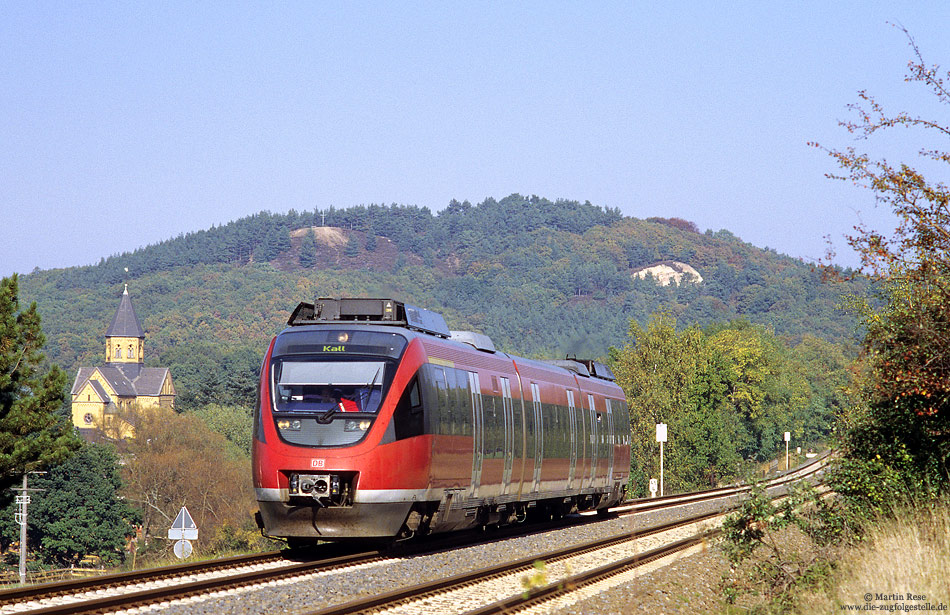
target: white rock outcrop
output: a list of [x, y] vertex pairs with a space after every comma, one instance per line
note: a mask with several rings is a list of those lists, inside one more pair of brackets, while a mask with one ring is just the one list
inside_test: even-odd
[[668, 285], [675, 281], [676, 284], [689, 283], [702, 283], [703, 279], [699, 272], [689, 265], [678, 261], [665, 261], [639, 269], [632, 274], [633, 277], [644, 279], [649, 274], [663, 286]]

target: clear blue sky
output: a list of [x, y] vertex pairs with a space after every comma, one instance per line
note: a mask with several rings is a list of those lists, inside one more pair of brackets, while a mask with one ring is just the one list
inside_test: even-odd
[[860, 89], [868, 89], [894, 109], [935, 110], [925, 90], [902, 82], [910, 54], [904, 35], [886, 22], [900, 22], [912, 32], [926, 58], [950, 68], [950, 2], [587, 2], [403, 3], [23, 2], [0, 0], [0, 274], [93, 263], [100, 258], [255, 213], [396, 202], [442, 209], [452, 198], [475, 202], [516, 192], [618, 207], [627, 215], [681, 217], [713, 230], [725, 228], [753, 244], [811, 260], [823, 256], [826, 234], [839, 246], [839, 263], [856, 264], [841, 238], [859, 220], [884, 229], [893, 225], [869, 193], [824, 178], [832, 159], [805, 144], [812, 139], [837, 148], [852, 142], [837, 124]]

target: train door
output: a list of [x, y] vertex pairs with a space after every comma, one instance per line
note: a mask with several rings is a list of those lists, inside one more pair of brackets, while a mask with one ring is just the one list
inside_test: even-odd
[[566, 389], [568, 412], [568, 422], [570, 446], [570, 460], [568, 480], [568, 489], [573, 489], [575, 477], [577, 461], [577, 429], [575, 409], [574, 395], [572, 390]]
[[608, 487], [612, 482], [615, 459], [615, 449], [614, 445], [616, 441], [616, 433], [614, 427], [614, 419], [612, 411], [612, 406], [611, 399], [605, 399], [607, 422], [607, 448], [606, 453], [608, 462], [607, 475]]
[[590, 422], [590, 427], [587, 434], [590, 444], [590, 482], [587, 487], [594, 487], [596, 480], [598, 462], [599, 446], [599, 425], [598, 416], [596, 412], [594, 396], [588, 393], [587, 397]]
[[540, 478], [543, 455], [543, 443], [544, 439], [542, 418], [541, 401], [539, 386], [535, 383], [530, 383], [532, 397], [534, 438], [535, 445], [534, 450], [534, 469], [532, 481], [532, 491], [538, 491], [540, 487]]
[[467, 372], [473, 412], [473, 444], [474, 448], [471, 484], [471, 497], [477, 497], [481, 479], [482, 467], [484, 459], [485, 435], [485, 429], [481, 390], [479, 384], [478, 374], [473, 372]]
[[[504, 420], [504, 467], [501, 493], [506, 494], [510, 493], [514, 454], [515, 452], [515, 430], [514, 411], [510, 386], [510, 382], [508, 378], [500, 377]], [[520, 437], [519, 439], [519, 449], [520, 447]]]
[[579, 487], [584, 488], [588, 482], [588, 475], [590, 471], [589, 458], [589, 454], [590, 447], [587, 436], [589, 425], [589, 416], [583, 406], [583, 397], [579, 397], [576, 411], [578, 430], [577, 440], [578, 446], [578, 461], [580, 466], [579, 479], [580, 477]]
[[512, 477], [517, 486], [517, 492], [520, 498], [528, 480], [529, 454], [533, 460], [534, 440], [534, 434], [533, 421], [528, 419], [528, 410], [526, 406], [526, 399], [527, 393], [520, 375], [516, 373], [519, 399], [513, 403], [515, 433]]

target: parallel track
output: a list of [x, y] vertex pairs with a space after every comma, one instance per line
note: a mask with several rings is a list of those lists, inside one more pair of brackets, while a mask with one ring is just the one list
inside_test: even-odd
[[[0, 591], [0, 614], [53, 615], [82, 612], [105, 612], [219, 591], [229, 588], [257, 585], [278, 579], [289, 578], [384, 560], [391, 555], [397, 557], [446, 549], [476, 542], [487, 542], [483, 533], [479, 539], [473, 539], [470, 535], [423, 542], [385, 552], [376, 551], [339, 555], [338, 545], [324, 545], [308, 553], [305, 561], [293, 561], [293, 552], [285, 551], [235, 557], [154, 569]], [[649, 500], [639, 500], [614, 509], [618, 514], [630, 514], [727, 497], [741, 495], [749, 489], [746, 485]], [[821, 457], [811, 463], [770, 482], [769, 487], [780, 486], [821, 470]], [[524, 528], [514, 527], [492, 532], [488, 541], [501, 540], [508, 536], [525, 534]], [[638, 533], [640, 537], [697, 521], [689, 519]], [[532, 531], [546, 531], [566, 524], [556, 522], [532, 526]], [[629, 541], [630, 536], [607, 538], [605, 544], [610, 541]], [[589, 516], [579, 522], [593, 522]]]

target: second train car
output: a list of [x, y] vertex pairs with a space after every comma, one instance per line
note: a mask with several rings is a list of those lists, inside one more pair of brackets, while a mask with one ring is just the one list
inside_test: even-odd
[[603, 511], [625, 499], [630, 459], [629, 416], [625, 398], [609, 369], [600, 363], [570, 359], [545, 362], [513, 356], [496, 350], [488, 336], [449, 330], [440, 314], [387, 299], [341, 299], [299, 304], [285, 329], [271, 341], [261, 370], [259, 403], [255, 413], [252, 461], [260, 524], [268, 535], [287, 538], [293, 545], [315, 540], [384, 539], [519, 522], [532, 516], [547, 517], [587, 510]]

